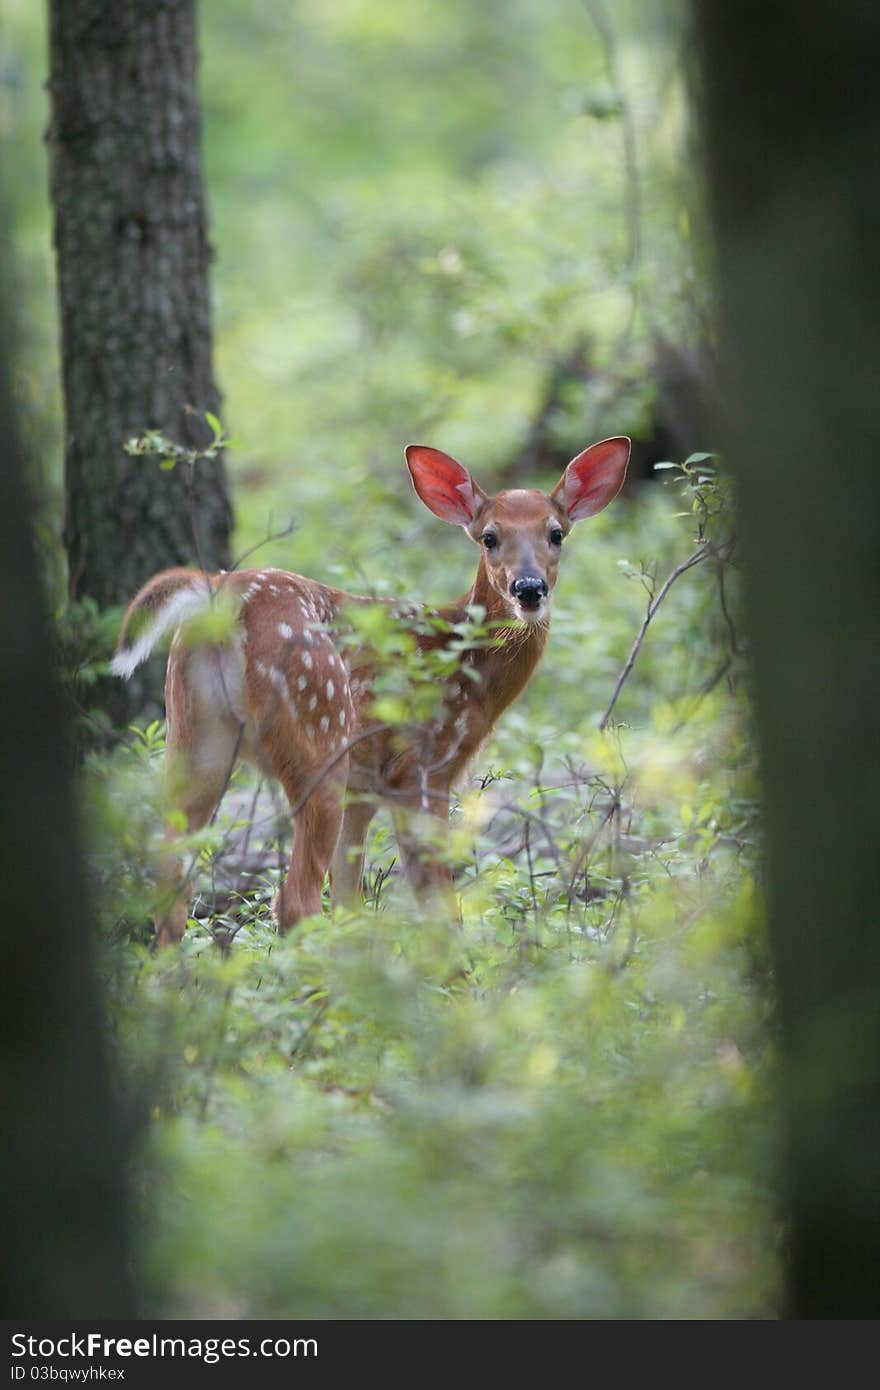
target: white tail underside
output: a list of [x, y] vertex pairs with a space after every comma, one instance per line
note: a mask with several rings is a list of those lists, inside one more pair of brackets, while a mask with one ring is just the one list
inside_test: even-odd
[[212, 594], [201, 576], [193, 578], [192, 584], [177, 590], [153, 616], [132, 646], [117, 652], [111, 663], [111, 672], [127, 680], [138, 667], [146, 661], [163, 638], [172, 633], [182, 624], [208, 608], [212, 600]]

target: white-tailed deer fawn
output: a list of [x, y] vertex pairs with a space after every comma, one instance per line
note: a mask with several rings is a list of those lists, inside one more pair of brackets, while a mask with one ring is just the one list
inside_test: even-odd
[[[499, 717], [527, 683], [545, 647], [561, 548], [573, 522], [601, 511], [623, 484], [631, 441], [619, 436], [594, 444], [570, 462], [552, 493], [520, 488], [488, 496], [460, 464], [439, 450], [411, 444], [405, 454], [415, 491], [435, 516], [462, 526], [481, 552], [474, 582], [462, 600], [433, 610], [406, 600], [399, 616], [422, 650], [446, 646], [443, 625], [462, 624], [478, 606], [494, 630], [493, 640], [462, 651], [441, 692], [440, 713], [421, 724], [390, 728], [371, 713], [375, 658], [342, 638], [350, 605], [368, 601], [297, 574], [269, 568], [212, 575], [176, 568], [153, 576], [133, 599], [125, 615], [112, 670], [127, 678], [165, 636], [173, 634], [166, 679], [169, 808], [183, 814], [190, 831], [209, 822], [239, 755], [254, 760], [281, 781], [293, 813], [294, 837], [289, 872], [275, 903], [281, 931], [321, 909], [321, 891], [329, 868], [334, 901], [353, 899], [362, 888], [365, 834], [379, 802], [390, 804], [406, 873], [417, 891], [449, 888], [451, 869], [419, 828], [420, 815], [439, 828], [447, 822], [451, 788]], [[166, 900], [155, 922], [159, 945], [182, 938], [188, 905], [178, 862], [166, 868]], [[220, 600], [233, 606], [231, 633], [199, 642], [191, 636], [200, 616]]]

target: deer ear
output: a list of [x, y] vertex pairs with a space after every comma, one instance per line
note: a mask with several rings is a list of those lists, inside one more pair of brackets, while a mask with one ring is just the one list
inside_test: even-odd
[[578, 455], [569, 463], [551, 496], [566, 512], [572, 522], [593, 515], [606, 507], [618, 493], [624, 481], [632, 443], [628, 437], [613, 437], [593, 445]]
[[407, 464], [416, 493], [427, 507], [439, 518], [467, 527], [472, 523], [487, 497], [465, 468], [449, 455], [428, 446], [408, 445], [405, 451]]

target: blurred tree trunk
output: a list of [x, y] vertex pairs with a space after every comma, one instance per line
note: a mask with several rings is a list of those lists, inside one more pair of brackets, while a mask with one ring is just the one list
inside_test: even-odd
[[778, 5], [705, 0], [694, 7], [702, 53], [709, 169], [718, 248], [730, 458], [737, 471], [764, 785], [771, 930], [783, 1037], [791, 1316], [869, 1318], [880, 1315], [880, 950], [877, 821], [880, 685], [878, 562], [880, 557], [880, 398], [876, 379], [880, 350], [876, 257], [880, 204], [880, 108], [876, 93], [880, 8], [790, 0]]
[[121, 1318], [135, 1316], [130, 1264], [131, 1244], [126, 1202], [130, 1143], [111, 1091], [104, 1024], [95, 969], [95, 928], [87, 897], [71, 787], [63, 714], [51, 676], [49, 640], [24, 493], [23, 474], [9, 387], [9, 361], [0, 311], [0, 437], [3, 447], [0, 487], [0, 641], [4, 655], [0, 668], [0, 766], [3, 770], [3, 794], [0, 800], [0, 880], [3, 886], [3, 973], [6, 985], [0, 1019], [0, 1072], [4, 1109], [4, 1137], [0, 1152], [0, 1199], [3, 1209], [0, 1267], [0, 1303], [5, 1317], [36, 1319]]
[[207, 220], [201, 170], [195, 0], [159, 0], [147, 5], [131, 0], [50, 0], [51, 117], [48, 135], [60, 302], [66, 433], [66, 539], [72, 597], [91, 595], [101, 606], [124, 602], [155, 569], [194, 561], [212, 569], [228, 565], [230, 517], [225, 471], [220, 461], [162, 472], [155, 458], [129, 457], [121, 446], [127, 437], [153, 427], [186, 446], [203, 447], [211, 438], [204, 412], [220, 413], [219, 396], [213, 377]]

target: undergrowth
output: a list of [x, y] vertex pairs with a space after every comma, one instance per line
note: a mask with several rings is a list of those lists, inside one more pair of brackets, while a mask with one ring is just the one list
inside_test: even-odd
[[[737, 631], [734, 548], [723, 485], [705, 457], [675, 471], [673, 484], [570, 541], [542, 672], [475, 761], [451, 817], [462, 924], [423, 915], [399, 875], [391, 828], [379, 817], [368, 853], [368, 902], [361, 911], [316, 917], [279, 939], [268, 910], [286, 852], [284, 818], [249, 828], [266, 794], [239, 773], [217, 823], [191, 843], [195, 912], [183, 948], [152, 955], [147, 927], [159, 809], [162, 725], [139, 728], [113, 755], [92, 757], [87, 787], [105, 920], [106, 970], [120, 1086], [144, 1128], [136, 1178], [143, 1270], [151, 1308], [163, 1316], [419, 1318], [729, 1317], [773, 1315], [776, 1281], [772, 1127], [769, 1116], [772, 996], [764, 951], [757, 864], [755, 777]], [[671, 586], [648, 629], [604, 733], [596, 729], [649, 601], [697, 544], [707, 554]], [[398, 584], [410, 594], [440, 600], [446, 553]], [[218, 889], [218, 868], [238, 855], [241, 871]], [[240, 848], [252, 833], [270, 844], [255, 860]]]

